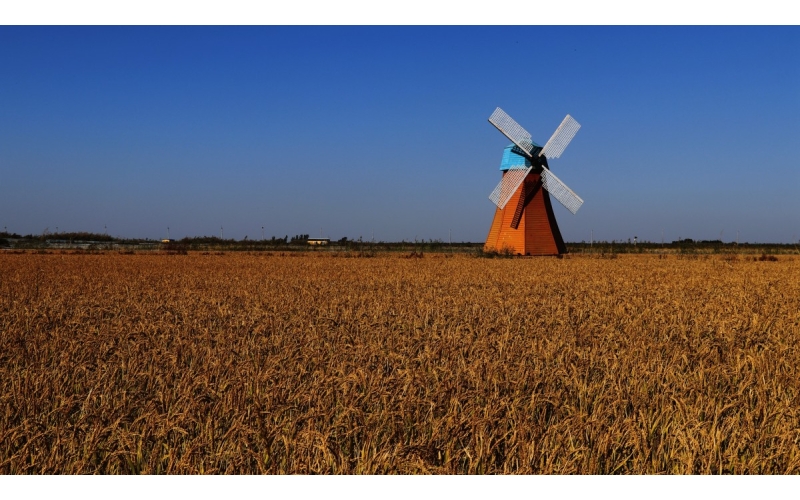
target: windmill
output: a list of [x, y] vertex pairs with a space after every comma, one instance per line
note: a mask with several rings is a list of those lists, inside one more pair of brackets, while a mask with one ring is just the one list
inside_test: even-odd
[[504, 173], [501, 181], [488, 197], [497, 206], [492, 224], [484, 247], [486, 251], [501, 251], [508, 250], [517, 255], [558, 255], [567, 252], [557, 224], [550, 200], [550, 194], [574, 214], [584, 201], [550, 171], [547, 159], [559, 158], [581, 125], [568, 114], [543, 148], [535, 143], [529, 133], [501, 109], [497, 108], [488, 121], [515, 144], [505, 147], [500, 169]]

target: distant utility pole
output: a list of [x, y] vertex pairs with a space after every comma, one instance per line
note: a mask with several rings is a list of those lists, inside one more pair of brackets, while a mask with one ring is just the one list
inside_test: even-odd
[[224, 231], [222, 225], [221, 227], [221, 238], [219, 239], [224, 239]]
[[265, 238], [264, 233], [264, 226], [261, 227], [262, 237], [262, 242]]
[[590, 248], [593, 247], [593, 229], [591, 229], [590, 234]]
[[453, 230], [449, 229], [449, 245], [452, 245], [452, 239], [451, 235], [452, 231]]
[[104, 234], [108, 235], [107, 234], [107, 225], [104, 225]]
[[737, 230], [737, 239], [736, 241], [738, 247], [739, 244], [739, 230]]
[[171, 228], [167, 227], [168, 237], [169, 240], [170, 238], [170, 229]]

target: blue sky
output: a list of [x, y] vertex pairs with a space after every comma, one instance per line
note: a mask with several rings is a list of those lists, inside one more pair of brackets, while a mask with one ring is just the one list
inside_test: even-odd
[[543, 144], [568, 112], [583, 126], [560, 159], [551, 161], [551, 170], [586, 201], [575, 216], [555, 202], [556, 218], [566, 241], [628, 239], [671, 241], [678, 238], [737, 240], [756, 242], [787, 242], [800, 240], [800, 184], [798, 144], [800, 133], [800, 27], [683, 27], [559, 26], [497, 27], [48, 27], [2, 26], [0, 36], [0, 227], [22, 234], [51, 230], [103, 232], [122, 237], [166, 237], [213, 235], [256, 238], [300, 234], [384, 240], [436, 239], [483, 242], [495, 209], [487, 197], [500, 178], [499, 163], [506, 140], [486, 119], [499, 105]]

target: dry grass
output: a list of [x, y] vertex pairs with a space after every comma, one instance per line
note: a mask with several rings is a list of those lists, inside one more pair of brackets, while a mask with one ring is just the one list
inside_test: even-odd
[[622, 256], [617, 259], [482, 259], [426, 255], [421, 259], [381, 256], [369, 259], [251, 255], [3, 254], [0, 265], [0, 473], [800, 473], [800, 260], [692, 259]]

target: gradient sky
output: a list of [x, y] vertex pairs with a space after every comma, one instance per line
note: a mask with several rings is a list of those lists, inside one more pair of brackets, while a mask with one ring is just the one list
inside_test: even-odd
[[486, 119], [499, 105], [543, 144], [568, 112], [583, 126], [562, 157], [551, 162], [552, 171], [586, 201], [576, 216], [553, 202], [565, 241], [612, 240], [715, 239], [783, 243], [800, 240], [800, 27], [0, 27], [0, 228], [26, 235], [46, 230], [103, 232], [122, 237], [173, 237], [219, 235], [223, 226], [225, 238], [260, 238], [262, 225], [267, 237], [302, 234], [394, 241], [424, 239], [483, 242], [495, 209], [487, 197], [498, 181], [502, 149], [509, 143]]

